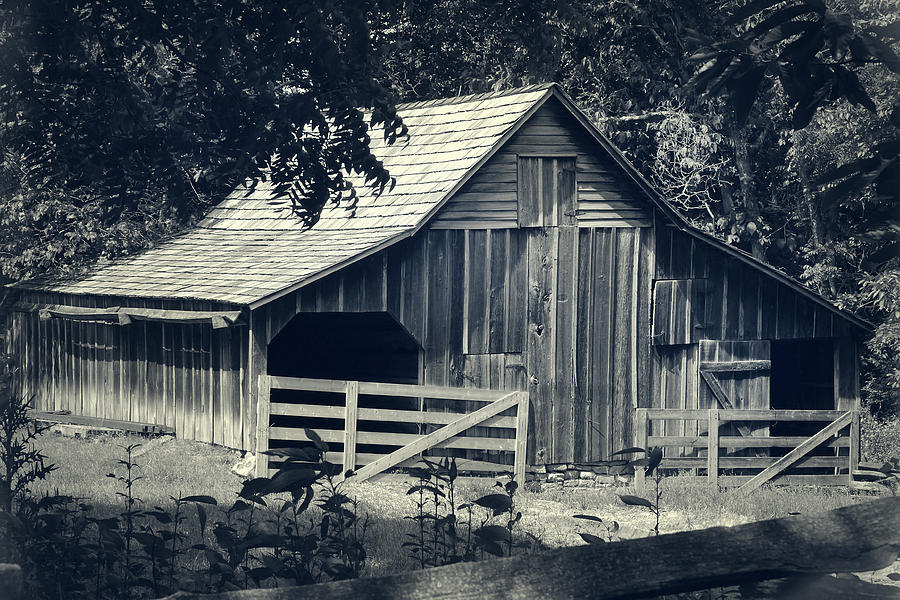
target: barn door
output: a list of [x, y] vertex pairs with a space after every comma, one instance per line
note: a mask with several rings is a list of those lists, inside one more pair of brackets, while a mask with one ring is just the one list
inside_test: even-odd
[[[758, 341], [718, 341], [702, 340], [700, 344], [699, 374], [700, 380], [700, 408], [747, 409], [770, 409], [770, 342], [766, 340]], [[768, 427], [755, 425], [739, 424], [736, 429], [740, 435], [748, 435], [764, 436], [768, 435]], [[736, 433], [723, 431], [721, 435], [735, 435]]]

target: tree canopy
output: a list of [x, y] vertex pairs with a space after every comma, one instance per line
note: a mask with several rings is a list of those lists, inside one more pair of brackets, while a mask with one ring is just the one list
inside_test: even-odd
[[107, 0], [49, 1], [45, 2], [4, 1], [0, 7], [0, 92], [3, 205], [0, 269], [7, 278], [16, 278], [142, 247], [192, 218], [240, 181], [252, 176], [272, 179], [282, 191], [294, 190], [299, 214], [312, 224], [327, 201], [354, 198], [344, 173], [355, 171], [378, 186], [390, 185], [389, 176], [368, 149], [368, 125], [381, 125], [389, 141], [405, 132], [390, 87], [381, 84], [369, 29], [370, 3], [353, 0], [303, 1], [265, 0], [242, 1], [126, 2]]

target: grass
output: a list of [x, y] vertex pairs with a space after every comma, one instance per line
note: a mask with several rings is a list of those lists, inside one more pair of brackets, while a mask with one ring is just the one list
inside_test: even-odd
[[[143, 443], [135, 460], [141, 465], [139, 473], [144, 478], [135, 485], [135, 492], [147, 508], [171, 505], [170, 495], [208, 494], [227, 507], [234, 501], [243, 479], [230, 470], [241, 458], [240, 452], [199, 443], [168, 438], [149, 439], [136, 435], [99, 435], [88, 438], [71, 438], [48, 432], [41, 441], [49, 460], [61, 467], [42, 482], [42, 491], [53, 491], [89, 499], [99, 515], [119, 513], [116, 482], [105, 475], [115, 470], [127, 444]], [[672, 477], [663, 481], [661, 533], [734, 525], [798, 513], [809, 514], [848, 505], [868, 498], [843, 488], [762, 488], [747, 498], [711, 489], [701, 483]], [[516, 495], [517, 507], [523, 514], [520, 528], [549, 548], [583, 544], [578, 532], [606, 536], [594, 523], [573, 518], [574, 514], [585, 513], [619, 523], [621, 539], [647, 536], [653, 529], [653, 516], [645, 509], [623, 505], [616, 494], [637, 494], [629, 485], [612, 488], [573, 488], [547, 487], [537, 492], [527, 487]], [[406, 494], [412, 479], [402, 474], [387, 474], [364, 483], [348, 482], [347, 493], [359, 499], [361, 513], [369, 515], [368, 556], [366, 575], [382, 575], [413, 569], [418, 565], [400, 547], [406, 533], [413, 531], [414, 523], [402, 517], [413, 514], [413, 499]], [[467, 501], [488, 493], [494, 480], [462, 477], [458, 481], [458, 497]], [[214, 510], [210, 515], [211, 522], [217, 518]]]

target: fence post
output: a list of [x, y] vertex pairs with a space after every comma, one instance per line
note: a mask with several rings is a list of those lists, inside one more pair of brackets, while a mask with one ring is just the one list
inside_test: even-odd
[[345, 402], [344, 433], [343, 466], [343, 472], [356, 469], [356, 453], [357, 431], [358, 403], [359, 381], [346, 381]]
[[708, 419], [708, 478], [710, 486], [718, 487], [719, 463], [719, 413], [718, 409], [710, 409]]
[[859, 410], [853, 410], [850, 425], [850, 442], [849, 453], [848, 476], [848, 483], [852, 485], [854, 481], [854, 471], [858, 470], [859, 466], [860, 452], [860, 414]]
[[[638, 408], [635, 412], [635, 432], [634, 436], [635, 442], [635, 446], [642, 448], [648, 451], [644, 456], [649, 456], [648, 440], [649, 432], [649, 417], [647, 408]], [[644, 486], [645, 474], [645, 468], [639, 467], [635, 469], [634, 478], [634, 484], [636, 489], [640, 489]]]
[[257, 452], [256, 467], [256, 477], [268, 477], [268, 457], [264, 452], [268, 451], [270, 416], [270, 383], [269, 376], [263, 373], [258, 376], [257, 415], [256, 448]]
[[516, 446], [514, 458], [514, 480], [524, 489], [526, 474], [527, 448], [528, 425], [530, 396], [528, 392], [518, 392], [517, 416], [516, 427]]

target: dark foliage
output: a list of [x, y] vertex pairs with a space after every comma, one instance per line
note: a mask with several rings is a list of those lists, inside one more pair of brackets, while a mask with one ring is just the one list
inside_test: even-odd
[[372, 52], [367, 17], [373, 3], [336, 0], [316, 2], [270, 0], [170, 3], [81, 0], [73, 2], [5, 2], [0, 5], [0, 126], [2, 209], [0, 272], [11, 279], [141, 247], [178, 227], [245, 178], [270, 178], [280, 192], [289, 194], [303, 220], [312, 225], [325, 203], [355, 198], [346, 172], [358, 173], [378, 189], [390, 184], [389, 174], [369, 151], [367, 125], [383, 125], [379, 134], [392, 141], [405, 132], [389, 89], [378, 82], [379, 66]]

